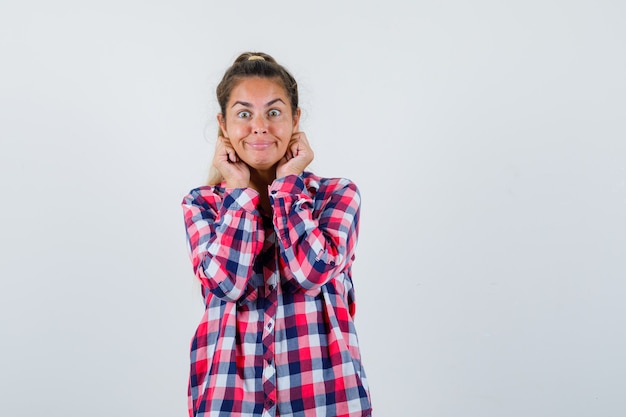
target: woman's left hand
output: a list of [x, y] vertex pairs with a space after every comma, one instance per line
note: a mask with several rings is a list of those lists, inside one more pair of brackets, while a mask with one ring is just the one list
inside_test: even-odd
[[309, 164], [310, 164], [314, 157], [314, 153], [310, 145], [304, 132], [295, 132], [291, 139], [285, 155], [278, 163], [276, 174], [276, 178], [280, 178], [291, 174], [300, 175]]

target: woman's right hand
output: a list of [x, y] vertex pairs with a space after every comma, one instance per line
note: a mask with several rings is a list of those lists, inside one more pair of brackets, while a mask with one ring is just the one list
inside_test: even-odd
[[213, 164], [223, 176], [228, 188], [247, 188], [249, 185], [250, 177], [250, 173], [248, 165], [238, 157], [228, 138], [219, 135], [217, 142], [213, 160]]

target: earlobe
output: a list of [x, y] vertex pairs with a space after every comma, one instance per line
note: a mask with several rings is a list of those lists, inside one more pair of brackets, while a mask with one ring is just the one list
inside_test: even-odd
[[218, 113], [217, 115], [217, 119], [219, 127], [219, 132], [221, 136], [226, 137], [227, 137], [227, 133], [225, 124], [225, 120], [222, 113]]
[[299, 121], [301, 114], [301, 109], [299, 108], [297, 108], [295, 115], [294, 113], [293, 122], [293, 130], [294, 132], [299, 130]]

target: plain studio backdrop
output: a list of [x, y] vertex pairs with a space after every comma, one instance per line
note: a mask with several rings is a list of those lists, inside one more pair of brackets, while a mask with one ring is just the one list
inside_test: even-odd
[[361, 233], [354, 271], [358, 307], [356, 322], [376, 416], [481, 417], [626, 416], [626, 9], [623, 1], [360, 1], [310, 2], [112, 1], [3, 2], [0, 12], [0, 198], [0, 416], [185, 416], [189, 343], [204, 308], [187, 255], [180, 201], [186, 192], [205, 181], [216, 133], [214, 89], [224, 71], [242, 51], [259, 50], [275, 55], [299, 80], [304, 129], [317, 155], [310, 169], [321, 175], [349, 177], [359, 185], [362, 195]]

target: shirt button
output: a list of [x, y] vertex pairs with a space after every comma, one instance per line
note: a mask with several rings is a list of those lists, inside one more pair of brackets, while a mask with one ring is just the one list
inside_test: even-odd
[[272, 407], [274, 405], [274, 401], [271, 399], [267, 399], [266, 403], [268, 407]]

